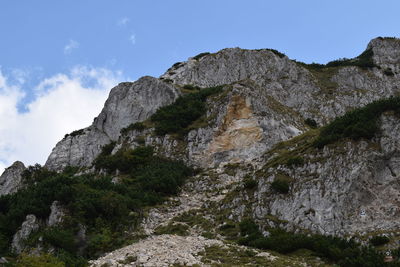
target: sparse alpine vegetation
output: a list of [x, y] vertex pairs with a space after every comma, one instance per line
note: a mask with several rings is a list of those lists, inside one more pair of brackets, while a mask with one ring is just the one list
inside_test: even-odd
[[368, 49], [363, 52], [363, 53], [356, 57], [351, 59], [345, 58], [343, 58], [331, 61], [326, 64], [313, 63], [309, 64], [298, 62], [301, 65], [307, 68], [314, 70], [318, 70], [326, 68], [335, 67], [356, 66], [365, 69], [376, 67], [378, 68], [380, 67], [376, 65], [373, 60], [373, 53], [372, 49]]
[[400, 97], [391, 97], [389, 98], [375, 101], [365, 106], [346, 113], [345, 115], [337, 118], [327, 125], [322, 128], [318, 137], [314, 143], [314, 147], [320, 148], [344, 138], [349, 138], [354, 140], [358, 140], [363, 138], [370, 139], [376, 135], [379, 131], [378, 120], [382, 113], [388, 111], [392, 111], [399, 115], [400, 111]]
[[[133, 236], [125, 234], [127, 230], [134, 231], [142, 217], [144, 208], [161, 203], [165, 198], [178, 192], [180, 187], [193, 172], [181, 162], [155, 156], [151, 147], [139, 147], [135, 149], [124, 149], [111, 156], [115, 143], [104, 146], [102, 153], [96, 161], [96, 168], [112, 172], [118, 169], [123, 176], [117, 183], [113, 181], [111, 176], [100, 176], [95, 174], [81, 175], [76, 175], [77, 168], [68, 168], [62, 173], [51, 172], [37, 165], [28, 169], [24, 175], [30, 184], [28, 189], [21, 190], [14, 194], [0, 197], [0, 255], [8, 255], [12, 238], [28, 214], [32, 214], [44, 222], [49, 215], [51, 204], [56, 200], [68, 211], [66, 216], [61, 224], [53, 227], [41, 226], [38, 232], [31, 235], [28, 242], [31, 248], [39, 244], [45, 248], [55, 248], [54, 255], [68, 266], [85, 266], [86, 260], [98, 256], [102, 253], [122, 246], [125, 242], [132, 241]], [[76, 236], [83, 226], [86, 230], [87, 240], [83, 243], [77, 240]], [[17, 260], [23, 262], [26, 258]]]
[[222, 92], [224, 86], [218, 86], [210, 88], [202, 89], [197, 92], [184, 95], [179, 97], [173, 104], [160, 108], [150, 117], [155, 126], [155, 132], [157, 135], [172, 134], [184, 135], [187, 131], [188, 126], [206, 113], [206, 99], [210, 96]]
[[[314, 235], [297, 234], [285, 231], [278, 228], [268, 229], [269, 237], [264, 237], [260, 231], [258, 226], [252, 219], [243, 219], [240, 224], [240, 231], [242, 238], [239, 239], [239, 244], [253, 247], [261, 249], [267, 249], [276, 251], [284, 254], [293, 252], [302, 249], [311, 250], [319, 256], [335, 263], [342, 267], [357, 267], [361, 266], [376, 267], [386, 266], [383, 262], [383, 254], [371, 247], [361, 245], [352, 240], [347, 240], [336, 237], [326, 236], [314, 234]], [[398, 266], [396, 265], [387, 265], [390, 266]]]

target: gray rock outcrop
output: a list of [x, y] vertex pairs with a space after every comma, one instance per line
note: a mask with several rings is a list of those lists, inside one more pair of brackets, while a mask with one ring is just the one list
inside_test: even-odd
[[19, 161], [15, 161], [10, 167], [6, 168], [2, 175], [0, 177], [0, 196], [14, 193], [23, 186], [23, 183], [22, 174], [26, 168], [25, 167], [23, 163]]
[[54, 226], [62, 222], [64, 217], [65, 217], [66, 212], [64, 208], [62, 207], [58, 201], [54, 201], [51, 206], [50, 209], [50, 214], [47, 220], [47, 225], [50, 226]]
[[46, 162], [45, 167], [54, 170], [61, 170], [67, 166], [89, 166], [101, 150], [102, 146], [118, 139], [119, 135], [121, 129], [133, 123], [147, 119], [160, 107], [171, 103], [178, 97], [179, 92], [174, 86], [153, 77], [145, 76], [133, 83], [129, 82], [121, 83], [112, 89], [103, 109], [92, 125], [75, 134], [68, 135], [56, 145]]
[[25, 220], [22, 224], [20, 230], [18, 230], [14, 236], [12, 241], [11, 248], [14, 253], [19, 254], [25, 249], [24, 241], [28, 238], [30, 234], [37, 230], [39, 227], [39, 223], [36, 217], [37, 216], [30, 214], [32, 215], [27, 215]]

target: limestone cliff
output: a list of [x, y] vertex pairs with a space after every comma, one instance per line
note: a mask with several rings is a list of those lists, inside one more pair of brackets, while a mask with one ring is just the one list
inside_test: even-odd
[[56, 145], [45, 164], [46, 167], [53, 170], [61, 170], [67, 166], [90, 166], [93, 160], [100, 152], [102, 147], [112, 141], [117, 141], [121, 129], [133, 123], [147, 119], [151, 115], [160, 107], [171, 103], [179, 96], [179, 91], [173, 86], [158, 79], [147, 76], [141, 78], [135, 82], [128, 82], [122, 83], [112, 89], [103, 109], [97, 118], [95, 118], [93, 124], [87, 128], [81, 130], [68, 135]]
[[[309, 232], [346, 237], [355, 236], [361, 240], [377, 231], [387, 233], [399, 240], [400, 202], [400, 185], [397, 178], [400, 174], [400, 134], [398, 112], [384, 112], [379, 118], [379, 130], [372, 139], [355, 141], [348, 138], [318, 149], [312, 144], [323, 126], [349, 111], [380, 99], [400, 95], [400, 40], [392, 38], [377, 38], [372, 40], [360, 56], [323, 65], [299, 63], [272, 49], [250, 50], [231, 48], [214, 53], [206, 53], [175, 64], [159, 78], [144, 77], [133, 83], [122, 83], [112, 89], [103, 109], [91, 126], [68, 135], [55, 146], [46, 163], [46, 168], [59, 171], [67, 166], [90, 167], [105, 145], [115, 140], [114, 155], [120, 148], [146, 145], [153, 146], [157, 154], [184, 161], [188, 164], [199, 168], [196, 176], [186, 183], [180, 195], [172, 198], [162, 206], [149, 210], [141, 223], [142, 230], [149, 238], [93, 261], [93, 265], [109, 264], [115, 266], [123, 266], [121, 262], [167, 266], [174, 264], [201, 264], [198, 254], [207, 246], [220, 245], [227, 249], [239, 251], [244, 248], [223, 244], [220, 228], [232, 222], [238, 222], [246, 217], [254, 218], [265, 236], [269, 235], [268, 228], [275, 225], [288, 230]], [[173, 103], [180, 96], [214, 86], [222, 86], [222, 90], [205, 98], [205, 113], [185, 129], [185, 133], [157, 134], [154, 124], [149, 118], [160, 108]], [[160, 227], [183, 225], [189, 229], [186, 238], [153, 235]], [[57, 222], [67, 213], [53, 202], [51, 220]], [[289, 185], [286, 192], [279, 192], [271, 186], [275, 180], [283, 180]], [[177, 250], [188, 249], [186, 254], [169, 253], [165, 258], [165, 245]], [[143, 122], [143, 127], [122, 129], [136, 122]], [[271, 255], [263, 255], [264, 261], [273, 262]], [[158, 252], [163, 254], [162, 263], [155, 256]], [[194, 244], [178, 246], [174, 241]], [[117, 170], [113, 182], [119, 183]], [[187, 218], [198, 218], [195, 223]], [[252, 251], [257, 255], [261, 255], [261, 251]], [[198, 237], [207, 235], [210, 240]]]

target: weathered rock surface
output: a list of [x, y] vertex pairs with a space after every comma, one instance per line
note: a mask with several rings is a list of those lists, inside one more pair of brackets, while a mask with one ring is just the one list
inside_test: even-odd
[[204, 250], [205, 247], [216, 245], [223, 245], [223, 242], [216, 240], [209, 240], [200, 236], [192, 236], [184, 237], [173, 235], [161, 235], [147, 238], [139, 243], [128, 246], [113, 252], [95, 261], [91, 261], [91, 266], [101, 266], [106, 263], [110, 266], [154, 266], [167, 267], [176, 264], [188, 266], [191, 266], [195, 264], [202, 265], [201, 258], [198, 253]]
[[32, 215], [27, 215], [25, 220], [22, 224], [20, 230], [14, 235], [11, 246], [13, 252], [17, 254], [20, 254], [25, 248], [24, 241], [28, 238], [30, 234], [37, 230], [39, 227], [39, 223], [36, 217], [36, 216]]
[[65, 210], [60, 204], [58, 201], [54, 201], [51, 206], [50, 209], [50, 214], [47, 220], [47, 225], [50, 226], [54, 226], [62, 222], [65, 215], [66, 215], [66, 211]]
[[129, 82], [121, 83], [112, 89], [103, 109], [92, 125], [78, 133], [67, 136], [56, 145], [44, 166], [52, 170], [60, 170], [67, 166], [90, 166], [95, 157], [100, 153], [102, 146], [118, 139], [119, 135], [121, 129], [133, 123], [147, 119], [150, 116], [160, 107], [171, 103], [178, 97], [179, 93], [175, 87], [158, 79], [147, 76], [141, 78], [133, 83]]
[[10, 167], [6, 168], [2, 175], [0, 177], [0, 196], [14, 193], [23, 186], [23, 183], [22, 174], [26, 168], [25, 167], [23, 163], [19, 161], [15, 161]]
[[[376, 231], [397, 232], [400, 220], [399, 200], [400, 188], [398, 181], [398, 176], [400, 172], [400, 151], [399, 118], [393, 115], [383, 115], [381, 119], [381, 132], [379, 136], [371, 141], [345, 142], [326, 147], [322, 150], [315, 149], [304, 153], [302, 157], [305, 162], [299, 166], [289, 167], [283, 163], [275, 167], [264, 167], [263, 175], [259, 176], [257, 189], [249, 196], [245, 190], [241, 191], [233, 201], [226, 204], [225, 208], [232, 211], [232, 215], [238, 219], [248, 214], [244, 213], [244, 207], [250, 205], [252, 215], [262, 226], [270, 226], [277, 222], [281, 226], [294, 230], [298, 228], [310, 230], [314, 232], [329, 235], [343, 236], [362, 235]], [[291, 186], [289, 194], [280, 194], [271, 188], [271, 182], [280, 177], [284, 177], [290, 181]], [[293, 149], [298, 144], [294, 143], [292, 147], [288, 145], [287, 150]]]

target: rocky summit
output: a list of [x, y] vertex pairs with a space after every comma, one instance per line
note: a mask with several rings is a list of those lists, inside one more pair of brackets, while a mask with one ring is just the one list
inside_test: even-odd
[[400, 39], [379, 37], [372, 40], [360, 55], [351, 59], [340, 59], [324, 64], [298, 62], [273, 49], [248, 50], [237, 48], [224, 49], [215, 53], [203, 53], [175, 64], [158, 78], [145, 76], [134, 82], [123, 82], [112, 89], [102, 111], [89, 127], [68, 134], [55, 146], [43, 167], [37, 165], [26, 168], [21, 162], [15, 162], [0, 178], [0, 253], [3, 260], [17, 263], [29, 259], [53, 261], [56, 266], [238, 266], [398, 266], [400, 230]]

